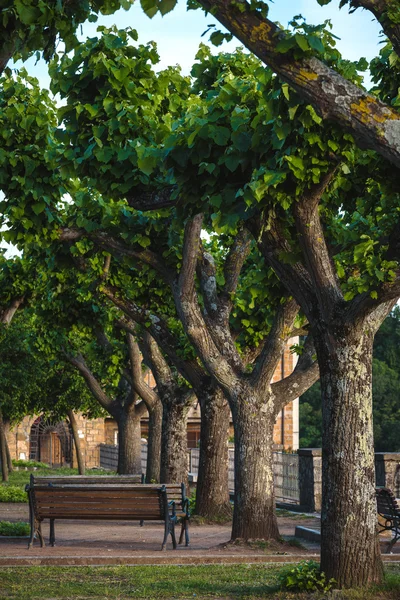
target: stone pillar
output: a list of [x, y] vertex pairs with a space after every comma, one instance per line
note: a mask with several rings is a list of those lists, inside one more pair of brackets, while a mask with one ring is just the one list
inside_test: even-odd
[[299, 481], [300, 505], [305, 512], [319, 512], [321, 509], [322, 483], [322, 449], [298, 449], [299, 463]]
[[400, 498], [400, 453], [392, 452], [379, 452], [375, 454], [376, 484], [375, 485], [390, 488], [397, 498]]

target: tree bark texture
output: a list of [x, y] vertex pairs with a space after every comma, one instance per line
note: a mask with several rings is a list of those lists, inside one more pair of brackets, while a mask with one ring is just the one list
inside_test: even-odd
[[142, 473], [141, 458], [141, 437], [140, 418], [135, 409], [135, 405], [131, 405], [120, 411], [117, 419], [119, 440], [118, 455], [118, 474], [137, 474]]
[[367, 332], [360, 336], [353, 332], [336, 331], [331, 335], [315, 341], [320, 365], [323, 415], [323, 458], [321, 536], [321, 569], [329, 578], [333, 577], [340, 586], [358, 586], [381, 581], [382, 575], [382, 564], [377, 530], [372, 412], [372, 357], [373, 335]]
[[4, 427], [5, 437], [6, 451], [7, 457], [8, 473], [12, 472], [14, 468], [13, 465], [10, 451], [7, 436], [8, 435], [10, 428], [10, 421], [8, 420], [4, 420]]
[[247, 389], [237, 403], [231, 405], [234, 418], [235, 444], [235, 499], [232, 530], [232, 539], [279, 539], [279, 533], [275, 511], [273, 459], [273, 430], [275, 418], [271, 405], [262, 393], [258, 395]]
[[1, 409], [0, 411], [0, 454], [1, 462], [2, 478], [3, 482], [8, 482], [8, 474], [7, 453], [6, 446], [5, 429]]
[[81, 445], [79, 436], [78, 432], [78, 428], [75, 416], [72, 410], [68, 410], [68, 416], [72, 432], [75, 448], [77, 460], [78, 468], [79, 475], [85, 475], [85, 462], [83, 457]]
[[182, 403], [174, 402], [163, 402], [162, 448], [161, 449], [161, 466], [160, 479], [161, 483], [179, 483], [184, 482], [187, 486], [188, 478], [187, 430], [187, 419], [189, 406]]
[[161, 402], [157, 402], [152, 409], [148, 409], [149, 415], [148, 453], [147, 456], [146, 479], [147, 483], [156, 483], [160, 482], [161, 456], [162, 425], [163, 417], [163, 408]]
[[229, 498], [228, 467], [228, 438], [230, 418], [230, 412], [229, 405], [222, 391], [218, 388], [209, 394], [199, 395], [199, 400], [201, 408], [201, 424], [199, 465], [196, 495], [195, 513], [209, 520], [217, 520], [222, 518], [231, 517], [232, 513]]

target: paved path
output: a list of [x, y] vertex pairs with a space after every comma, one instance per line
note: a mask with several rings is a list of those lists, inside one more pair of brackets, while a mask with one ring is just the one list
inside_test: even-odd
[[[286, 542], [266, 544], [258, 541], [251, 545], [229, 544], [230, 532], [230, 525], [200, 525], [192, 524], [190, 530], [191, 542], [189, 547], [181, 546], [174, 552], [170, 543], [166, 552], [160, 551], [164, 531], [162, 523], [150, 522], [141, 527], [138, 522], [119, 522], [59, 520], [55, 522], [56, 546], [41, 548], [39, 542], [35, 541], [33, 548], [27, 550], [27, 539], [12, 539], [0, 538], [0, 565], [94, 565], [141, 564], [185, 564], [275, 562], [296, 562], [304, 559], [319, 558], [319, 544], [302, 541], [300, 546], [289, 544], [294, 535], [295, 526], [299, 524], [313, 528], [319, 527], [319, 519], [311, 516], [307, 518], [294, 515], [278, 517], [279, 529]], [[0, 520], [17, 521], [28, 521], [28, 504], [12, 504], [0, 503]], [[46, 520], [42, 526], [46, 543], [49, 535], [49, 524]], [[390, 558], [400, 560], [400, 547]]]

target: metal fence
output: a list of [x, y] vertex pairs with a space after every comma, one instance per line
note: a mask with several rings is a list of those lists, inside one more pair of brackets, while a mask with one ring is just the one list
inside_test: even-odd
[[[275, 488], [276, 499], [281, 502], [290, 503], [299, 503], [300, 499], [299, 486], [299, 456], [295, 453], [273, 452], [274, 462]], [[199, 455], [199, 449], [193, 449], [189, 451], [189, 472], [195, 475], [198, 475]], [[234, 450], [229, 448], [229, 490], [234, 491]]]
[[[274, 452], [275, 495], [278, 502], [291, 503], [295, 504], [299, 502], [300, 498], [299, 489], [299, 459], [298, 455], [294, 453]], [[114, 446], [103, 444], [100, 447], [100, 465], [106, 468], [112, 469], [116, 469], [118, 460], [118, 446]], [[199, 449], [191, 449], [188, 453], [188, 468], [190, 473], [197, 475], [199, 464]], [[228, 465], [229, 488], [232, 492], [234, 489], [234, 449], [230, 447], [229, 452], [229, 467]], [[146, 473], [147, 453], [147, 444], [142, 444], [142, 472]]]
[[274, 452], [274, 464], [275, 486], [275, 494], [278, 501], [295, 504], [300, 502], [299, 479], [299, 456], [294, 453]]

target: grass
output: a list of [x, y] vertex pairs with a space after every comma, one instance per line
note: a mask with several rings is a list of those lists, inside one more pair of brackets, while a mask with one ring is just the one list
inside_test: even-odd
[[6, 521], [0, 521], [0, 536], [25, 536], [29, 535], [30, 531], [30, 527], [28, 523], [22, 522], [17, 522], [13, 523]]
[[[24, 490], [26, 484], [28, 484], [32, 473], [34, 476], [69, 475], [77, 475], [79, 470], [66, 467], [55, 469], [47, 468], [39, 469], [33, 472], [22, 470], [9, 472], [9, 481], [0, 483], [0, 502], [27, 502], [28, 500], [27, 495]], [[115, 475], [115, 472], [108, 471], [100, 469], [95, 469], [86, 471], [86, 475], [90, 476], [91, 475], [95, 476], [112, 474]]]
[[[161, 599], [230, 600], [249, 599], [280, 600], [292, 599], [301, 600], [322, 600], [330, 596], [322, 594], [295, 594], [278, 590], [278, 576], [284, 569], [293, 568], [262, 565], [209, 565], [205, 566], [181, 566], [93, 567], [34, 567], [23, 568], [3, 567], [0, 572], [1, 599], [35, 600], [74, 599], [120, 600], [130, 598], [153, 600]], [[400, 598], [400, 566], [388, 566], [385, 582], [381, 587], [368, 590], [353, 590], [337, 593], [334, 597], [338, 600], [394, 600]]]

